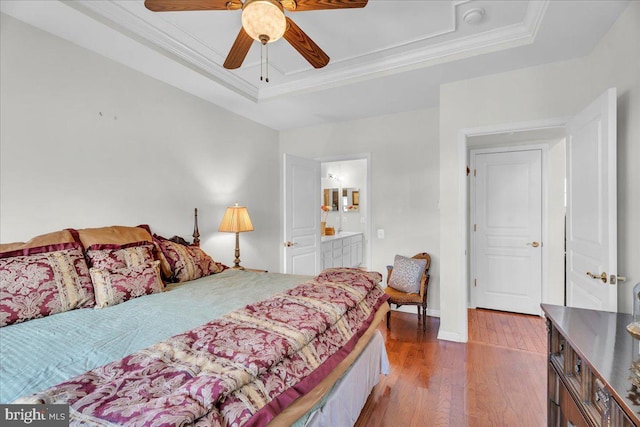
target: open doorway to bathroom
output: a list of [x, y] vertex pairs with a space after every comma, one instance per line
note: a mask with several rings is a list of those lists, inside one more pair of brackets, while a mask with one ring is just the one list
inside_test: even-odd
[[332, 265], [338, 262], [338, 256], [336, 251], [332, 249], [331, 255], [327, 252], [329, 247], [326, 242], [337, 239], [333, 236], [347, 236], [355, 243], [358, 239], [362, 238], [361, 255], [353, 252], [359, 245], [352, 244], [349, 252], [344, 245], [343, 266], [353, 266], [360, 261], [358, 267], [363, 268], [370, 266], [369, 233], [370, 226], [369, 215], [370, 200], [369, 193], [369, 187], [368, 158], [349, 158], [351, 159], [321, 161], [321, 204], [325, 210], [322, 218], [325, 223], [325, 234], [322, 238], [326, 251], [323, 252], [323, 266]]

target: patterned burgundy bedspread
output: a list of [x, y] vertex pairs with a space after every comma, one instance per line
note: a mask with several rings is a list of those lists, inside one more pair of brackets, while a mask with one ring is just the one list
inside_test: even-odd
[[350, 352], [372, 321], [376, 311], [388, 298], [378, 285], [382, 278], [379, 273], [345, 269], [329, 269], [313, 279], [274, 297], [232, 312], [218, 319], [60, 384], [21, 400], [33, 403], [69, 403], [71, 423], [86, 425], [166, 426], [205, 425], [245, 426], [264, 425], [295, 399], [312, 389]]

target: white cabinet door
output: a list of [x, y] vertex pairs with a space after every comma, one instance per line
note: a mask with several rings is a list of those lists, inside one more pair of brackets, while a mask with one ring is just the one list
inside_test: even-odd
[[324, 242], [321, 244], [322, 260], [322, 269], [333, 268], [333, 255], [332, 242], [328, 242]]
[[332, 241], [332, 245], [333, 251], [332, 249], [333, 257], [333, 267], [341, 267], [343, 266], [342, 261], [343, 263], [342, 256], [342, 249], [343, 243], [342, 239], [337, 239]]
[[351, 245], [351, 267], [359, 267], [362, 263], [362, 258], [363, 246], [362, 235], [352, 236]]
[[346, 239], [341, 239], [343, 240], [342, 257], [342, 266], [345, 267], [352, 267], [351, 262], [351, 252], [350, 239], [348, 238], [344, 238]]

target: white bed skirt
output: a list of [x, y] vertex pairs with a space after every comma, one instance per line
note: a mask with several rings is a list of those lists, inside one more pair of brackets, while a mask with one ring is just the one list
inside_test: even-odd
[[329, 427], [338, 426], [342, 427], [353, 426], [357, 420], [373, 387], [378, 383], [380, 374], [389, 374], [389, 363], [382, 334], [376, 330], [370, 341], [356, 361], [352, 366], [335, 385], [324, 405], [311, 413], [305, 425], [309, 427]]

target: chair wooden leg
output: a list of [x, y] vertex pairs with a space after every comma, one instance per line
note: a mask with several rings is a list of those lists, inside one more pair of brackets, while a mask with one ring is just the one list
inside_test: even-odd
[[389, 330], [390, 328], [390, 318], [391, 310], [389, 309], [390, 310], [386, 313], [387, 327]]
[[423, 332], [426, 331], [426, 308], [424, 307], [422, 308], [423, 312], [422, 320], [423, 328]]

